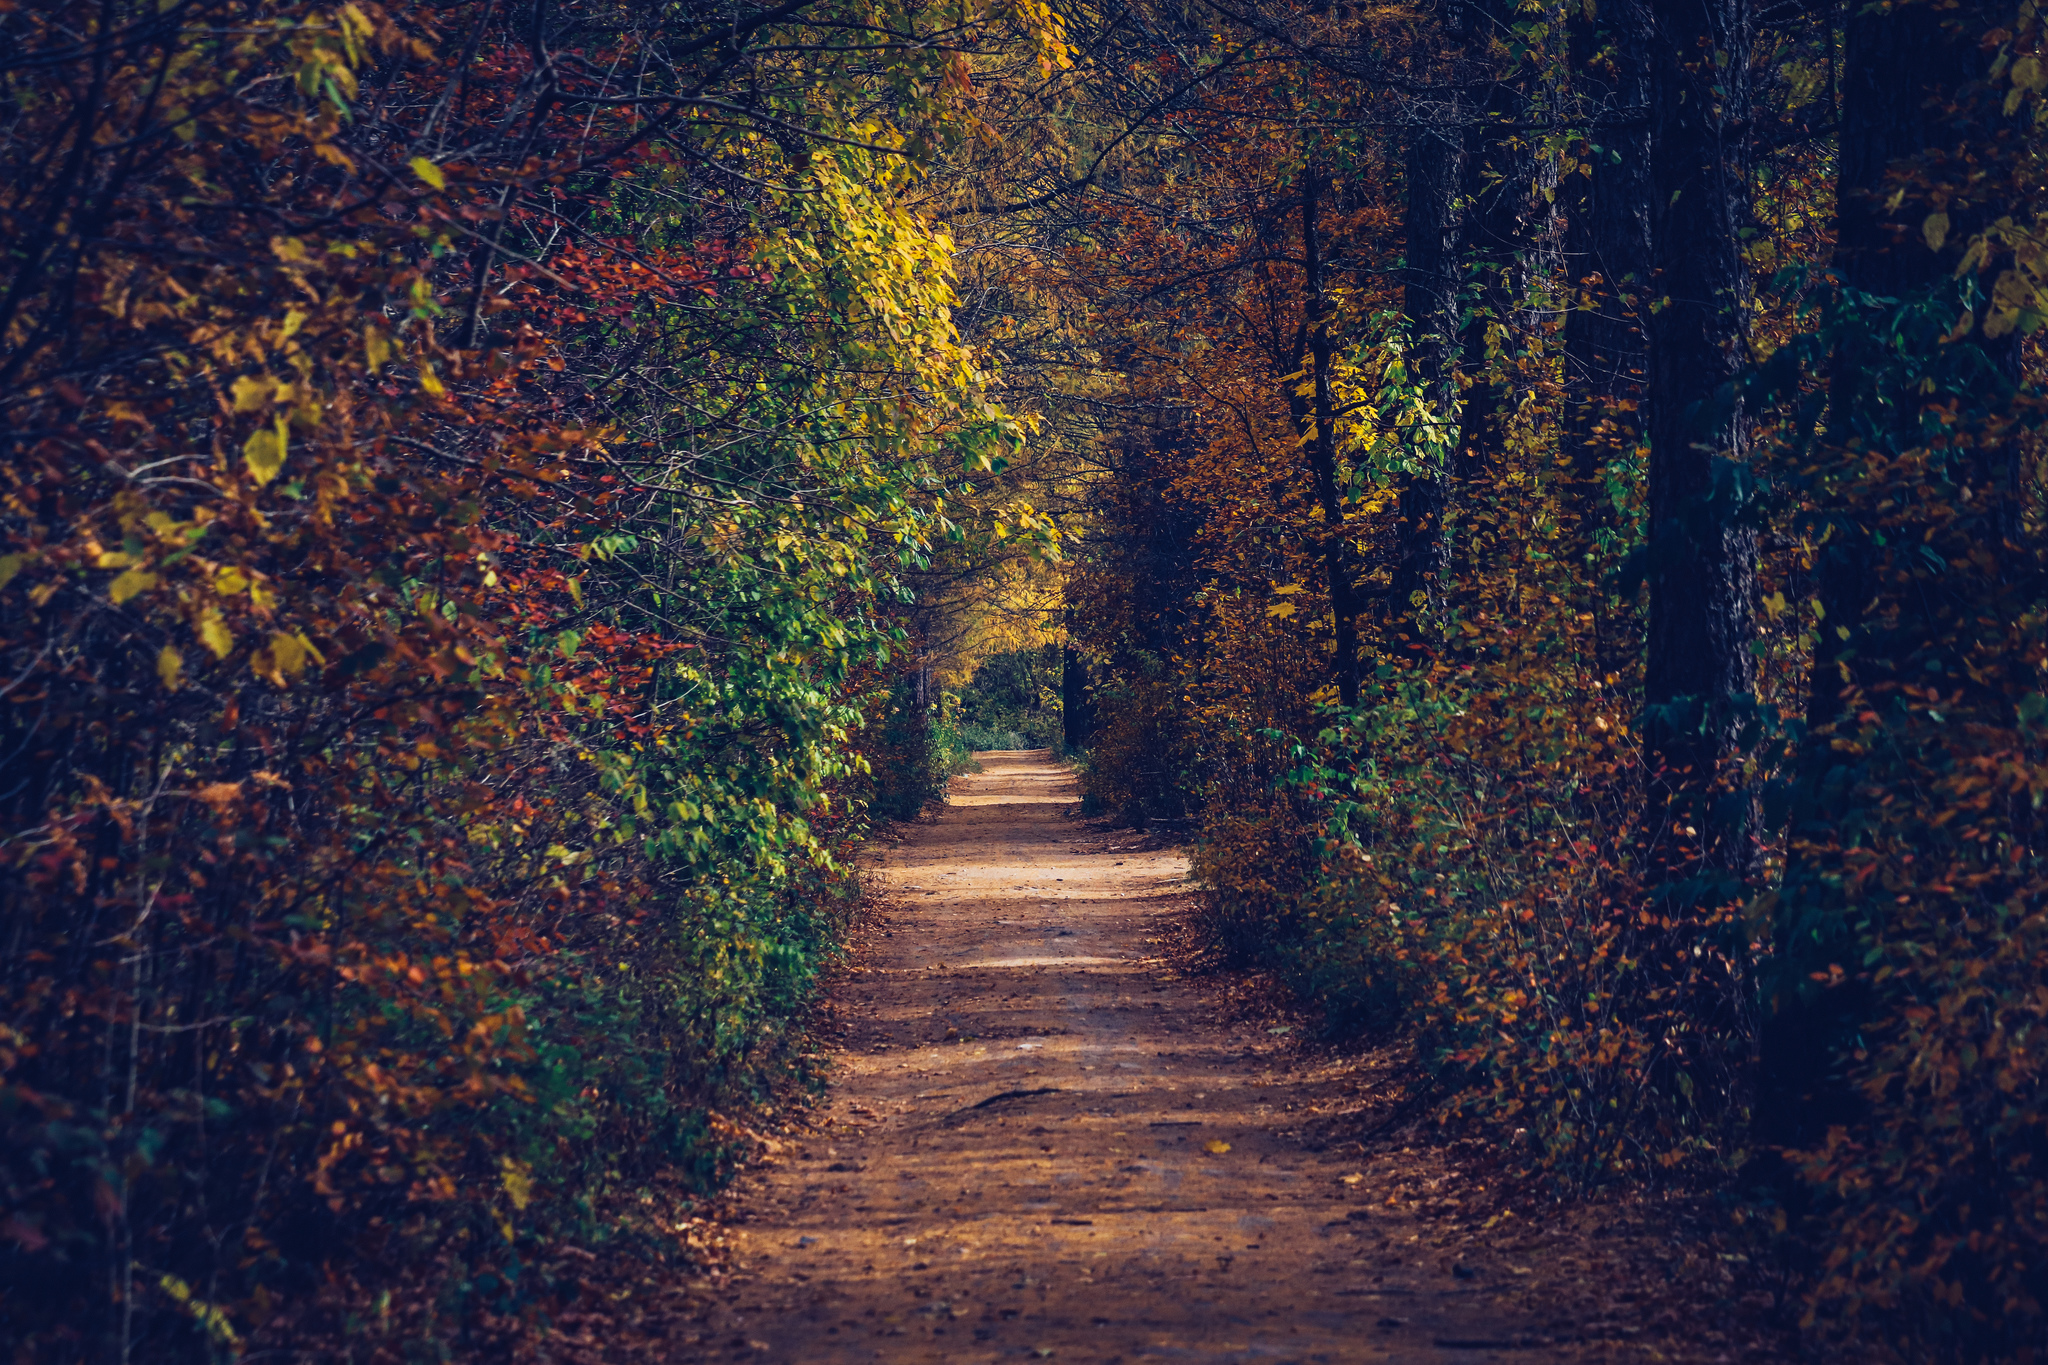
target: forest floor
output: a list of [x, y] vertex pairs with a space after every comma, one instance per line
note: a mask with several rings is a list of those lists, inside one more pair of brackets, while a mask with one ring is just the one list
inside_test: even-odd
[[1067, 1362], [1749, 1361], [1781, 1358], [1769, 1291], [1682, 1201], [1553, 1202], [1499, 1179], [1487, 1148], [1401, 1114], [1398, 1051], [1331, 1053], [1303, 1040], [1274, 993], [1243, 974], [1193, 973], [1178, 946], [1191, 898], [1185, 857], [1158, 839], [1078, 820], [1073, 775], [1042, 752], [982, 754], [982, 772], [957, 779], [936, 823], [910, 825], [869, 864], [876, 895], [854, 961], [833, 991], [834, 1081], [796, 1138], [745, 1175], [731, 1199], [723, 1273], [705, 1282], [682, 1358], [792, 1362], [968, 1362], [1049, 1358]]

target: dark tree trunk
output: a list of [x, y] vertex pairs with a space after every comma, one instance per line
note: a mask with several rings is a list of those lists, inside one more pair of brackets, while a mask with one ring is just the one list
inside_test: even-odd
[[1750, 801], [1722, 792], [1744, 718], [1753, 705], [1755, 678], [1751, 641], [1757, 540], [1739, 509], [1748, 432], [1736, 385], [1746, 365], [1750, 285], [1742, 253], [1742, 230], [1749, 225], [1749, 76], [1752, 18], [1747, 0], [1688, 0], [1655, 6], [1650, 66], [1651, 203], [1654, 279], [1648, 320], [1649, 559], [1650, 608], [1645, 675], [1646, 745], [1659, 811], [1654, 854], [1668, 880], [1710, 870], [1744, 875], [1756, 859]]
[[1488, 51], [1489, 41], [1510, 37], [1514, 0], [1484, 0], [1465, 9], [1471, 32], [1467, 51], [1491, 69], [1473, 101], [1474, 116], [1466, 131], [1461, 193], [1463, 212], [1458, 256], [1476, 284], [1476, 304], [1464, 319], [1460, 347], [1463, 368], [1471, 383], [1464, 395], [1455, 476], [1464, 481], [1480, 476], [1489, 452], [1498, 451], [1505, 436], [1501, 428], [1513, 382], [1487, 372], [1487, 353], [1493, 328], [1506, 329], [1510, 351], [1529, 319], [1526, 306], [1532, 261], [1552, 214], [1539, 190], [1546, 165], [1527, 126], [1536, 76], [1527, 64]]
[[1565, 267], [1571, 309], [1565, 322], [1566, 437], [1591, 518], [1599, 521], [1601, 471], [1610, 452], [1633, 445], [1638, 435], [1646, 357], [1644, 300], [1651, 276], [1649, 102], [1649, 15], [1640, 0], [1609, 0], [1596, 19], [1582, 10], [1573, 11], [1570, 34], [1573, 93], [1586, 112], [1586, 171], [1567, 180]]
[[[1941, 122], [1958, 90], [1981, 75], [1983, 60], [1975, 42], [1944, 27], [1945, 11], [1911, 7], [1890, 14], [1852, 16], [1845, 29], [1838, 169], [1837, 241], [1833, 263], [1845, 291], [1901, 300], [1935, 284], [1950, 272], [1950, 264], [1928, 246], [1919, 228], [1887, 211], [1888, 173], [1896, 163], [1947, 141]], [[1815, 647], [1806, 717], [1810, 732], [1832, 725], [1839, 716], [1845, 684], [1844, 656], [1869, 595], [1871, 565], [1869, 535], [1850, 519], [1836, 520], [1815, 564], [1825, 623]], [[1855, 418], [1877, 409], [1864, 386], [1886, 366], [1885, 354], [1866, 354], [1859, 329], [1850, 329], [1832, 360], [1830, 442], [1841, 447], [1856, 438]], [[1919, 411], [1891, 403], [1900, 439], [1911, 445], [1919, 426]], [[1953, 234], [1966, 235], [1970, 225], [1958, 223]]]
[[1563, 439], [1572, 470], [1570, 553], [1584, 565], [1582, 587], [1593, 622], [1593, 661], [1599, 677], [1631, 675], [1640, 638], [1631, 605], [1615, 612], [1600, 551], [1601, 535], [1615, 523], [1608, 465], [1619, 457], [1631, 463], [1642, 438], [1647, 345], [1643, 327], [1652, 272], [1649, 107], [1650, 20], [1643, 0], [1611, 0], [1596, 15], [1576, 8], [1569, 19], [1570, 95], [1584, 120], [1583, 168], [1562, 183], [1565, 222], [1562, 277], [1565, 305]]
[[[1411, 372], [1416, 375], [1441, 422], [1456, 423], [1459, 409], [1455, 365], [1458, 330], [1458, 206], [1464, 156], [1463, 130], [1452, 125], [1418, 129], [1407, 151], [1405, 233], [1404, 309], [1413, 345]], [[1424, 653], [1423, 622], [1438, 616], [1448, 555], [1444, 524], [1449, 492], [1449, 471], [1439, 464], [1406, 477], [1399, 496], [1396, 563], [1389, 598], [1390, 645], [1415, 657]]]
[[[1848, 299], [1907, 300], [1940, 284], [1951, 274], [1952, 261], [1928, 246], [1919, 225], [1925, 206], [1897, 214], [1888, 210], [1891, 170], [1902, 161], [1948, 143], [1956, 96], [1981, 75], [1984, 61], [1968, 24], [1951, 31], [1956, 15], [1929, 7], [1908, 7], [1886, 15], [1855, 15], [1846, 22], [1841, 88], [1835, 269]], [[1811, 973], [1853, 960], [1855, 929], [1789, 888], [1814, 882], [1795, 853], [1777, 939], [1778, 984], [1762, 1034], [1757, 1132], [1765, 1148], [1813, 1146], [1831, 1126], [1854, 1122], [1866, 1105], [1839, 1065], [1872, 1006], [1870, 987], [1859, 972], [1824, 988], [1812, 983]], [[1865, 612], [1884, 582], [1880, 551], [1854, 508], [1832, 515], [1817, 542], [1815, 573], [1820, 612], [1805, 710], [1808, 741], [1802, 749], [1792, 824], [1796, 836], [1826, 847], [1837, 841], [1849, 789], [1830, 741], [1852, 686], [1872, 689], [1886, 667], [1865, 631]], [[1921, 410], [1896, 392], [1892, 348], [1861, 325], [1844, 326], [1831, 359], [1828, 446], [1838, 473], [1847, 475], [1869, 447], [1899, 451], [1920, 443]], [[1994, 360], [2012, 368], [2011, 345], [1994, 346]], [[1892, 313], [1890, 302], [1878, 302], [1879, 332]], [[1963, 238], [1977, 223], [1957, 221], [1950, 235]]]
[[1319, 216], [1321, 196], [1329, 186], [1312, 163], [1304, 172], [1302, 214], [1306, 301], [1303, 334], [1313, 385], [1306, 412], [1297, 408], [1297, 422], [1306, 427], [1310, 464], [1323, 523], [1323, 556], [1327, 590], [1333, 615], [1335, 655], [1334, 676], [1343, 706], [1356, 707], [1359, 693], [1357, 610], [1343, 500], [1337, 481], [1335, 442], [1336, 408], [1332, 384], [1333, 348], [1328, 326], [1330, 305], [1326, 279], [1326, 249]]
[[1093, 703], [1089, 695], [1086, 665], [1079, 652], [1070, 643], [1062, 648], [1061, 700], [1062, 704], [1062, 737], [1066, 748], [1072, 752], [1087, 748], [1093, 737], [1095, 722]]

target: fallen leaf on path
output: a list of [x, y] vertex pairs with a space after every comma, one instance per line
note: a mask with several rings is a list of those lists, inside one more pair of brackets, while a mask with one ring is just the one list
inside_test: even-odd
[[1360, 1173], [1352, 1173], [1340, 1177], [1341, 1182], [1347, 1185], [1354, 1186], [1362, 1182], [1365, 1177]]
[[1226, 1154], [1233, 1149], [1229, 1143], [1217, 1139], [1213, 1139], [1204, 1144], [1204, 1149], [1214, 1155]]

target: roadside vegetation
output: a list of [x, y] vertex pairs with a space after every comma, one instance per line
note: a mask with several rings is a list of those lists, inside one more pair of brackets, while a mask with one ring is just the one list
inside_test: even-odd
[[1679, 1189], [1720, 1200], [1776, 1263], [1809, 1341], [1878, 1359], [2039, 1360], [2048, 1331], [2048, 886], [2038, 808], [2048, 788], [2048, 546], [2042, 453], [2048, 59], [2034, 0], [1906, 0], [1884, 5], [1515, 0], [1330, 6], [738, 3], [0, 0], [0, 1340], [18, 1362], [459, 1358], [544, 1347], [588, 1256], [687, 1263], [690, 1232], [772, 1095], [822, 1079], [803, 1025], [859, 895], [853, 860], [879, 821], [913, 819], [982, 748], [1048, 747], [1077, 756], [1091, 811], [1190, 831], [1210, 944], [1285, 980], [1335, 1036], [1412, 1046], [1416, 1104], [1487, 1139], [1562, 1200], [1599, 1188]]

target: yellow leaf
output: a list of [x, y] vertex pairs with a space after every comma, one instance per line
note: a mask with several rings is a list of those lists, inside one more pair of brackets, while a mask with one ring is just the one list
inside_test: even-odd
[[1927, 216], [1923, 223], [1923, 235], [1930, 250], [1939, 251], [1945, 242], [1950, 226], [1949, 216], [1944, 212], [1935, 212]]
[[183, 662], [181, 653], [172, 646], [166, 645], [160, 650], [157, 660], [157, 670], [160, 678], [168, 690], [175, 691], [180, 687]]
[[1294, 615], [1297, 609], [1297, 604], [1291, 601], [1283, 601], [1267, 608], [1265, 614], [1268, 617], [1285, 619]]
[[373, 326], [364, 328], [364, 340], [366, 357], [372, 374], [378, 373], [388, 360], [393, 349], [389, 340], [380, 329]]
[[0, 590], [4, 588], [19, 572], [25, 561], [25, 557], [19, 554], [0, 556]]
[[284, 424], [281, 419], [273, 427], [258, 431], [250, 437], [242, 450], [252, 475], [259, 486], [264, 485], [274, 479], [284, 464], [287, 451], [287, 438]]
[[157, 574], [139, 569], [129, 569], [115, 578], [109, 588], [109, 597], [114, 604], [118, 605], [155, 586], [158, 581]]
[[440, 167], [425, 157], [415, 157], [409, 162], [409, 166], [420, 180], [437, 190], [445, 189], [445, 177]]
[[1212, 1139], [1204, 1144], [1204, 1150], [1214, 1155], [1221, 1155], [1226, 1154], [1232, 1150], [1231, 1145], [1218, 1139]]
[[272, 636], [269, 647], [269, 651], [279, 670], [286, 674], [296, 674], [304, 669], [309, 652], [301, 640], [293, 634], [280, 632]]
[[532, 1196], [532, 1181], [530, 1173], [523, 1164], [508, 1157], [503, 1159], [503, 1185], [516, 1210], [523, 1210], [530, 1204]]
[[1362, 1182], [1365, 1178], [1362, 1173], [1352, 1173], [1340, 1177], [1341, 1182], [1349, 1186], [1354, 1186]]
[[430, 364], [421, 361], [419, 368], [419, 377], [421, 386], [429, 395], [440, 396], [446, 393], [445, 387], [434, 372]]
[[209, 609], [202, 617], [198, 626], [198, 633], [201, 640], [217, 658], [224, 658], [233, 648], [233, 636], [226, 626], [220, 612]]
[[277, 386], [275, 378], [267, 375], [259, 376], [246, 376], [235, 380], [231, 388], [233, 408], [238, 414], [258, 411], [268, 405]]
[[250, 580], [242, 570], [233, 566], [227, 566], [219, 570], [215, 576], [214, 585], [216, 592], [224, 596], [233, 595], [249, 588]]

